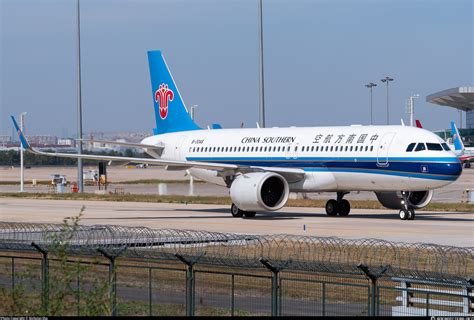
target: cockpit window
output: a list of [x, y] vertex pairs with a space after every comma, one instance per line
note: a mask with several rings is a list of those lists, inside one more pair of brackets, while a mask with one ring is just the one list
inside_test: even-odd
[[415, 147], [416, 143], [412, 143], [410, 144], [409, 144], [406, 150], [406, 152], [410, 152], [413, 151], [414, 147]]
[[419, 151], [426, 150], [425, 144], [423, 143], [418, 143], [418, 145], [416, 147], [415, 152]]
[[450, 150], [449, 146], [445, 143], [442, 143], [442, 146], [445, 151], [450, 151]]
[[428, 150], [437, 151], [442, 151], [443, 149], [441, 145], [437, 143], [426, 143]]

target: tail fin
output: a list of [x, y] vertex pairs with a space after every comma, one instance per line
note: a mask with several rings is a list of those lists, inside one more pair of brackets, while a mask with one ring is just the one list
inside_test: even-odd
[[148, 58], [153, 97], [156, 122], [156, 127], [153, 131], [155, 135], [160, 134], [173, 132], [195, 130], [200, 129], [191, 118], [182, 100], [181, 96], [167, 65], [161, 51], [148, 51]]
[[455, 124], [454, 121], [451, 121], [451, 123], [452, 137], [455, 148], [456, 151], [460, 151], [464, 150], [464, 146], [460, 135], [458, 129]]
[[424, 128], [423, 127], [421, 123], [417, 118], [415, 122], [416, 123], [416, 127], [420, 128]]

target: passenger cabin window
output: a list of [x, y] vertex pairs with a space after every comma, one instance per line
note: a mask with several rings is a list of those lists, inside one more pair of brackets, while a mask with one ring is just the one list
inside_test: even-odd
[[416, 147], [415, 152], [422, 151], [422, 150], [426, 150], [425, 144], [423, 143], [418, 143], [418, 145]]
[[441, 145], [437, 143], [426, 143], [427, 149], [433, 151], [443, 151], [443, 149]]
[[417, 143], [412, 143], [410, 144], [409, 144], [406, 150], [406, 152], [412, 152], [416, 144]]
[[445, 151], [450, 151], [450, 150], [449, 146], [445, 143], [442, 143], [442, 146]]

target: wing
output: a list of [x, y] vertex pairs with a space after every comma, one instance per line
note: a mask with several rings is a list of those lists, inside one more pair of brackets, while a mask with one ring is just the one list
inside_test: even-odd
[[[15, 128], [18, 133], [21, 143], [24, 149], [32, 153], [40, 155], [70, 158], [95, 160], [100, 161], [111, 161], [132, 162], [157, 165], [161, 165], [174, 170], [179, 169], [183, 170], [191, 168], [196, 168], [212, 170], [216, 170], [222, 176], [228, 176], [240, 173], [259, 172], [266, 171], [278, 173], [290, 182], [295, 182], [304, 178], [305, 174], [304, 170], [300, 169], [276, 167], [267, 167], [247, 166], [209, 162], [190, 161], [170, 160], [150, 158], [125, 157], [113, 156], [82, 154], [61, 153], [53, 152], [45, 152], [32, 148], [17, 123], [13, 116], [11, 116]], [[152, 146], [156, 148], [160, 148], [160, 146]]]

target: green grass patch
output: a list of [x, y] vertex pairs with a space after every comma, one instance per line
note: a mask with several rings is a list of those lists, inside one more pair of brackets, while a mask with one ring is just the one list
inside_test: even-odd
[[[89, 193], [64, 193], [60, 194], [52, 193], [0, 193], [0, 198], [42, 199], [55, 200], [79, 200], [102, 201], [129, 202], [169, 203], [203, 204], [226, 205], [231, 205], [231, 197], [192, 196], [168, 195], [167, 196], [153, 195], [146, 195], [128, 194], [124, 195], [112, 194], [101, 195]], [[418, 210], [427, 211], [443, 211], [466, 212], [474, 212], [474, 204], [460, 203], [444, 203], [432, 202], [427, 207]], [[324, 208], [327, 200], [319, 199], [289, 199], [286, 205], [292, 207], [313, 207]], [[354, 209], [385, 209], [378, 201], [370, 200], [351, 200], [351, 207]]]

